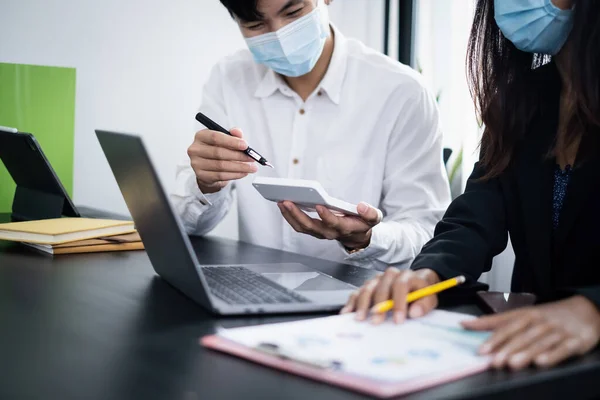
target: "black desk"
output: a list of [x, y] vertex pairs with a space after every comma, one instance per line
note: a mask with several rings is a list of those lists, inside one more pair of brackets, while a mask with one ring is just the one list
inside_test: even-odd
[[[52, 258], [12, 244], [0, 243], [0, 399], [308, 399], [312, 400], [363, 399], [360, 395], [265, 368], [236, 358], [206, 350], [198, 345], [198, 337], [213, 333], [218, 323], [226, 327], [289, 320], [293, 317], [216, 319], [156, 277], [144, 252], [59, 256]], [[504, 372], [488, 372], [412, 395], [409, 399], [472, 398], [571, 398], [600, 396], [600, 352], [546, 372], [527, 371], [515, 374]], [[193, 239], [202, 263], [270, 262], [303, 262], [357, 285], [372, 275], [370, 271], [220, 239]], [[459, 311], [479, 312], [474, 306], [464, 306]]]

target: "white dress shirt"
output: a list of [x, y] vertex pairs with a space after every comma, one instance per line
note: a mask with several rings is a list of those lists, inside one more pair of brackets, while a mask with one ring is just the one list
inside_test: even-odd
[[232, 205], [232, 189], [237, 189], [240, 240], [254, 244], [382, 270], [389, 265], [404, 265], [412, 260], [432, 236], [434, 227], [450, 202], [449, 186], [442, 158], [442, 139], [436, 102], [417, 72], [367, 47], [355, 40], [346, 38], [334, 27], [334, 50], [330, 65], [320, 85], [305, 102], [273, 71], [254, 62], [249, 51], [243, 50], [224, 59], [215, 66], [204, 89], [201, 111], [223, 127], [241, 127], [246, 141], [272, 163], [276, 170], [260, 167], [257, 175], [319, 181], [331, 196], [356, 204], [364, 201], [380, 209], [385, 218], [373, 229], [371, 243], [367, 248], [350, 254], [336, 241], [321, 240], [294, 231], [281, 215], [277, 205], [264, 199], [252, 186], [253, 176], [234, 182], [215, 194], [201, 194], [188, 158], [178, 167], [176, 189], [171, 198], [189, 235], [205, 235], [221, 221]]

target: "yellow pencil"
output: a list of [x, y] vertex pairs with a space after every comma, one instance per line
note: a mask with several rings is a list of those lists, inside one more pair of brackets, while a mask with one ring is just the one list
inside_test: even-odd
[[[466, 282], [466, 278], [463, 276], [457, 276], [457, 277], [449, 279], [433, 285], [412, 292], [407, 295], [407, 303], [411, 303], [424, 297], [435, 294]], [[388, 300], [377, 304], [373, 307], [372, 311], [376, 313], [385, 313], [393, 309], [394, 305], [394, 300]]]

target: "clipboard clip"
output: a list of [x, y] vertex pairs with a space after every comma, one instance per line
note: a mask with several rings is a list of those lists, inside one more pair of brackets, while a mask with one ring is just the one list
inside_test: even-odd
[[340, 361], [332, 361], [323, 359], [319, 359], [303, 356], [286, 351], [276, 344], [263, 342], [256, 346], [254, 349], [265, 354], [280, 358], [280, 359], [293, 361], [301, 364], [320, 369], [325, 369], [338, 370], [342, 369], [343, 365]]

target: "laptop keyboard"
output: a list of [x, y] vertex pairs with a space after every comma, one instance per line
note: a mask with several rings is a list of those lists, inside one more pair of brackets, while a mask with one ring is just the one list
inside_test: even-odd
[[230, 304], [279, 304], [306, 303], [310, 301], [302, 296], [280, 285], [245, 267], [201, 267], [202, 271], [211, 291], [213, 295]]

